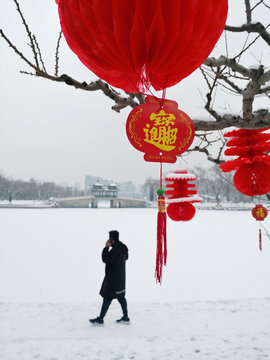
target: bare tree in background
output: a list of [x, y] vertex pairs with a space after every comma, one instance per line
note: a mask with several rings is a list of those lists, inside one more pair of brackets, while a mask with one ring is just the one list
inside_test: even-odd
[[[256, 109], [254, 105], [255, 97], [260, 96], [270, 99], [270, 69], [265, 66], [258, 60], [258, 66], [250, 67], [243, 65], [242, 59], [252, 48], [255, 43], [260, 42], [263, 51], [267, 54], [270, 49], [270, 23], [264, 24], [253, 17], [256, 11], [260, 8], [269, 13], [268, 19], [270, 19], [270, 7], [269, 0], [237, 0], [242, 2], [246, 20], [241, 26], [232, 26], [228, 23], [225, 28], [225, 34], [232, 33], [236, 36], [246, 34], [246, 41], [239, 40], [239, 52], [231, 58], [226, 46], [226, 53], [218, 58], [211, 57], [207, 59], [201, 67], [201, 72], [206, 82], [208, 89], [207, 94], [203, 95], [205, 99], [205, 112], [210, 116], [208, 120], [193, 118], [196, 131], [196, 145], [189, 151], [198, 151], [204, 153], [210, 161], [220, 165], [224, 141], [220, 130], [233, 126], [239, 128], [246, 128], [250, 129], [270, 127], [270, 115], [269, 108]], [[29, 43], [33, 54], [33, 59], [29, 60], [16, 46], [1, 28], [0, 35], [18, 56], [30, 67], [30, 71], [22, 71], [22, 73], [40, 77], [57, 82], [63, 82], [68, 85], [86, 91], [101, 91], [114, 102], [112, 109], [118, 112], [127, 107], [133, 108], [138, 105], [144, 103], [144, 96], [140, 94], [121, 93], [100, 79], [94, 82], [78, 81], [67, 74], [59, 75], [59, 51], [62, 34], [61, 32], [56, 45], [55, 60], [55, 68], [53, 74], [47, 71], [36, 36], [32, 32], [21, 10], [18, 0], [13, 0], [29, 39]], [[242, 97], [242, 112], [238, 115], [234, 115], [230, 110], [226, 109], [221, 112], [216, 108], [214, 102], [215, 94], [223, 89], [233, 96]], [[218, 143], [220, 151], [213, 153], [213, 143]], [[213, 137], [217, 132], [217, 136]]]
[[153, 201], [157, 199], [156, 190], [159, 188], [160, 182], [158, 179], [153, 179], [152, 177], [148, 177], [145, 182], [142, 186], [142, 192], [146, 197], [148, 199], [151, 201]]

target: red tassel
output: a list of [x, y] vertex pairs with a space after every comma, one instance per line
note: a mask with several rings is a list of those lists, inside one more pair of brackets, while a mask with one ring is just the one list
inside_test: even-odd
[[261, 229], [259, 229], [259, 248], [261, 252], [262, 250], [262, 240]]
[[156, 269], [155, 273], [156, 281], [160, 283], [161, 285], [162, 276], [162, 272], [163, 264], [166, 265], [167, 257], [167, 250], [166, 229], [166, 217], [165, 198], [162, 194], [158, 198], [158, 207], [157, 228], [157, 242], [156, 263]]

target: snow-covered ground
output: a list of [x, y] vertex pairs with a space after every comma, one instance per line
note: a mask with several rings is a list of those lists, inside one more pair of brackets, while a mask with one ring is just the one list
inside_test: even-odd
[[[186, 223], [178, 223], [168, 220], [168, 263], [164, 271], [162, 286], [156, 285], [154, 279], [156, 219], [157, 209], [0, 209], [0, 360], [63, 360], [152, 359], [249, 360], [270, 359], [270, 240], [263, 234], [263, 252], [258, 249], [258, 225], [249, 212], [207, 211], [197, 211], [195, 219]], [[119, 325], [114, 322], [121, 315], [118, 302], [112, 303], [103, 327], [91, 326], [87, 320], [99, 314], [101, 299], [98, 293], [104, 273], [104, 266], [99, 255], [108, 236], [108, 230], [119, 229], [121, 239], [130, 248], [130, 258], [127, 264], [127, 297], [131, 322], [129, 326]], [[269, 229], [270, 222], [267, 217], [263, 225]]]

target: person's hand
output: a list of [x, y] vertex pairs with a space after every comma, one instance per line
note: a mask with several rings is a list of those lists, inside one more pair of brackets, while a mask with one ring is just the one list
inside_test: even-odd
[[111, 245], [110, 240], [107, 240], [105, 244], [105, 247], [110, 247]]

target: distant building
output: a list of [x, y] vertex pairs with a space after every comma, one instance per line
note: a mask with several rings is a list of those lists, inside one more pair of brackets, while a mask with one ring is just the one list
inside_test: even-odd
[[122, 183], [116, 184], [112, 183], [112, 181], [99, 177], [95, 177], [88, 175], [85, 178], [85, 195], [94, 195], [92, 191], [99, 191], [99, 194], [102, 194], [102, 191], [107, 194], [106, 197], [123, 197], [140, 199], [144, 198], [142, 194], [131, 181], [127, 181]]
[[105, 186], [99, 183], [95, 183], [97, 184], [93, 184], [91, 188], [91, 195], [92, 195], [96, 197], [113, 198], [117, 198], [118, 192], [117, 186], [115, 184], [111, 184], [107, 186]]
[[85, 187], [84, 185], [85, 194], [88, 195], [91, 193], [92, 186], [98, 182], [98, 178], [96, 177], [91, 176], [87, 175], [86, 177], [85, 175]]

